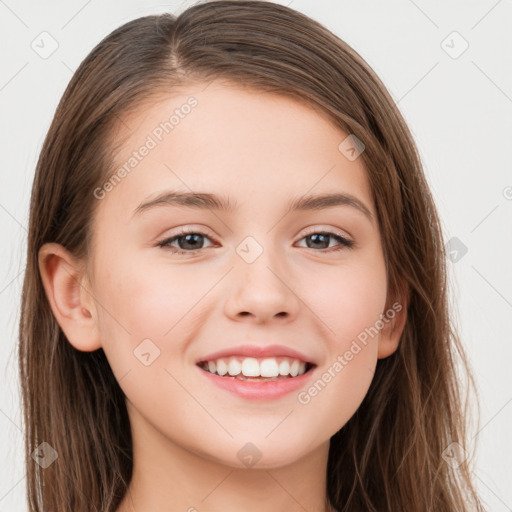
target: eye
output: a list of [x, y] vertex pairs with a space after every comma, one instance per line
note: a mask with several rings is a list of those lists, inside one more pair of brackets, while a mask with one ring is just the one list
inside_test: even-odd
[[[211, 240], [211, 237], [202, 232], [189, 230], [184, 230], [176, 235], [162, 240], [157, 243], [157, 246], [162, 247], [176, 254], [193, 254], [205, 248], [204, 245], [205, 240]], [[304, 236], [301, 240], [307, 240], [306, 247], [313, 249], [332, 249], [324, 252], [332, 252], [341, 250], [345, 248], [350, 248], [354, 246], [354, 242], [336, 233], [327, 231], [314, 231]], [[330, 243], [332, 241], [337, 241], [339, 246], [332, 248]]]
[[333, 247], [330, 244], [331, 241], [336, 241], [340, 244], [331, 251], [325, 251], [328, 252], [338, 251], [346, 248], [350, 248], [354, 246], [354, 242], [336, 233], [327, 231], [320, 231], [316, 232], [313, 232], [306, 235], [300, 240], [307, 240], [306, 245], [308, 248], [317, 249], [328, 249]]
[[[170, 250], [171, 252], [179, 254], [188, 254], [196, 252], [204, 248], [202, 246], [205, 240], [211, 238], [204, 233], [196, 231], [187, 231], [185, 230], [174, 236], [165, 239], [157, 243], [157, 246], [163, 247]], [[177, 243], [178, 247], [171, 245]]]

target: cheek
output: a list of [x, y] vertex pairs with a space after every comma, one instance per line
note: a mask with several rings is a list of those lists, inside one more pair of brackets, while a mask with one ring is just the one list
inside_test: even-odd
[[137, 339], [156, 337], [161, 338], [180, 321], [205, 292], [205, 284], [199, 279], [190, 279], [190, 273], [185, 272], [175, 269], [172, 273], [164, 267], [150, 266], [143, 262], [138, 262], [134, 257], [123, 263], [119, 262], [101, 282], [101, 296], [109, 313], [102, 315], [102, 323], [104, 327], [120, 324], [129, 332], [132, 338]]
[[386, 291], [386, 281], [381, 269], [377, 264], [374, 269], [352, 267], [339, 270], [331, 281], [324, 280], [323, 293], [310, 294], [311, 308], [328, 328], [324, 332], [327, 351], [327, 357], [311, 386], [301, 391], [297, 398], [305, 413], [314, 414], [316, 418], [316, 426], [321, 425], [326, 436], [331, 436], [350, 420], [362, 402], [372, 382], [378, 354], [378, 332], [375, 328], [375, 324], [379, 319], [385, 305]]
[[97, 297], [102, 306], [98, 309], [100, 332], [104, 351], [114, 374], [129, 400], [146, 410], [148, 414], [162, 406], [161, 397], [155, 390], [169, 390], [169, 395], [179, 400], [181, 395], [180, 388], [165, 370], [182, 365], [184, 348], [189, 338], [194, 332], [194, 326], [201, 307], [194, 307], [212, 284], [200, 279], [191, 279], [191, 273], [175, 269], [171, 271], [166, 265], [151, 266], [133, 256], [123, 259], [119, 255], [115, 265], [109, 263], [108, 271], [98, 272]]
[[373, 267], [353, 265], [339, 268], [334, 271], [332, 267], [324, 274], [316, 275], [314, 282], [315, 286], [308, 285], [308, 289], [304, 289], [303, 295], [307, 300], [307, 304], [322, 322], [333, 344], [340, 350], [353, 339], [366, 330], [374, 326], [383, 311], [386, 297], [386, 284], [385, 269], [376, 262]]
[[[359, 344], [359, 346], [353, 344], [352, 349], [336, 351], [332, 358], [312, 382], [310, 386], [300, 391], [297, 397], [300, 408], [298, 412], [303, 414], [305, 425], [312, 430], [311, 436], [314, 430], [320, 428], [326, 437], [330, 437], [346, 424], [359, 408], [367, 393], [373, 379], [376, 356], [372, 347]], [[309, 424], [312, 416], [316, 419]]]
[[315, 382], [299, 396], [299, 402], [311, 410], [315, 409], [322, 418], [327, 432], [335, 432], [349, 420], [361, 404], [371, 384], [377, 359], [379, 334], [375, 326], [385, 306], [386, 294], [385, 265], [375, 260], [373, 265], [362, 264], [339, 269], [328, 282], [324, 279], [324, 295], [317, 294], [316, 309], [321, 312], [322, 319], [330, 328], [329, 334], [326, 338], [329, 348], [329, 356]]

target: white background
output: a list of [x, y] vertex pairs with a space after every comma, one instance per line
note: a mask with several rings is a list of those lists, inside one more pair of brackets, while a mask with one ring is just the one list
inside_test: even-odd
[[[512, 373], [510, 369], [512, 361], [512, 164], [512, 2], [508, 0], [434, 2], [421, 0], [379, 1], [323, 1], [287, 0], [286, 4], [318, 20], [351, 45], [371, 65], [389, 89], [415, 136], [445, 229], [445, 242], [456, 236], [469, 250], [457, 263], [449, 262], [453, 301], [457, 307], [463, 341], [477, 379], [481, 404], [481, 422], [473, 426], [475, 481], [490, 512], [512, 511]], [[86, 0], [55, 2], [0, 0], [0, 247], [0, 512], [20, 512], [25, 510], [25, 480], [22, 459], [22, 430], [16, 352], [20, 294], [23, 276], [30, 191], [37, 157], [58, 101], [77, 66], [100, 39], [125, 22], [143, 15], [165, 12], [178, 14], [194, 2], [110, 1]], [[31, 48], [31, 44], [45, 30], [59, 43], [56, 51], [45, 60]], [[452, 58], [465, 42], [452, 32], [457, 31], [470, 46], [457, 58]]]

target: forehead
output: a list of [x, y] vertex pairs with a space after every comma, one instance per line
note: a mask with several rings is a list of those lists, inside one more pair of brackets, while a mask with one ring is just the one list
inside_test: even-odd
[[234, 198], [238, 204], [248, 204], [252, 201], [270, 207], [275, 199], [285, 202], [308, 193], [345, 192], [364, 199], [370, 211], [374, 213], [369, 184], [362, 159], [349, 160], [339, 148], [348, 135], [326, 114], [295, 98], [241, 87], [225, 82], [215, 81], [208, 84], [200, 83], [180, 88], [171, 95], [146, 102], [121, 120], [118, 133], [121, 144], [115, 156], [114, 172], [124, 167], [123, 177], [115, 183], [115, 189], [108, 193], [102, 207], [116, 207], [131, 211], [139, 205], [142, 199], [167, 189], [187, 191], [205, 191]]

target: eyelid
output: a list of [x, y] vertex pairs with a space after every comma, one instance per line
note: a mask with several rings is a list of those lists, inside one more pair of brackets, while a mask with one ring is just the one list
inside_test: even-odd
[[306, 232], [302, 234], [302, 238], [311, 234], [319, 233], [324, 232], [330, 234], [334, 234], [348, 241], [355, 243], [351, 236], [346, 232], [339, 230], [338, 228], [315, 225], [305, 228]]
[[214, 236], [211, 235], [208, 229], [202, 227], [200, 228], [196, 228], [192, 226], [186, 227], [179, 227], [179, 231], [169, 234], [163, 236], [158, 239], [155, 246], [165, 247], [167, 246], [172, 248], [179, 252], [179, 251], [192, 254], [200, 251], [203, 249], [198, 249], [195, 251], [184, 251], [178, 248], [170, 246], [169, 242], [189, 234], [198, 234], [203, 236], [211, 240], [214, 244], [214, 245], [219, 243]]
[[187, 226], [181, 226], [175, 229], [177, 230], [170, 233], [168, 232], [171, 230], [167, 230], [165, 235], [160, 236], [159, 239], [161, 241], [165, 241], [169, 239], [181, 236], [184, 236], [191, 233], [205, 235], [213, 240], [216, 238], [209, 229], [205, 227], [198, 225], [189, 225]]

